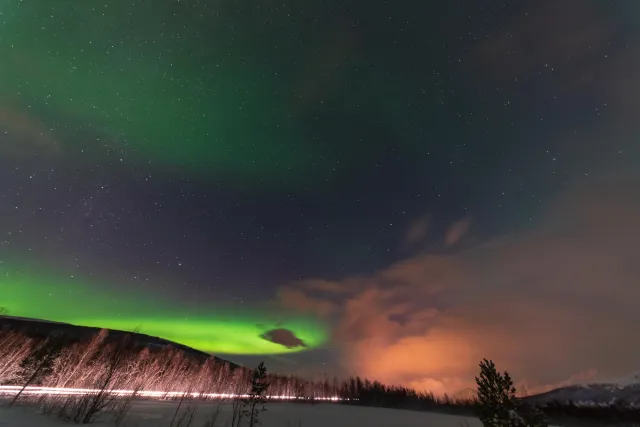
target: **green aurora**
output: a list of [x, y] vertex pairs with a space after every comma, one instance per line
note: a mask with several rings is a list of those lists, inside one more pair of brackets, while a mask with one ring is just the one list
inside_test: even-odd
[[0, 39], [0, 54], [3, 58], [0, 70], [0, 108], [16, 110], [40, 121], [56, 135], [65, 149], [72, 150], [87, 142], [67, 137], [74, 123], [91, 123], [91, 130], [102, 142], [145, 162], [150, 159], [158, 165], [251, 180], [280, 180], [289, 177], [310, 177], [324, 155], [320, 145], [306, 144], [303, 131], [291, 118], [291, 107], [294, 96], [289, 82], [275, 65], [247, 50], [251, 45], [232, 33], [224, 22], [225, 6], [219, 4], [210, 16], [200, 16], [177, 4], [166, 9], [154, 2], [130, 2], [113, 7], [88, 1], [74, 2], [51, 0], [46, 2], [2, 2], [0, 13], [4, 21]]
[[[327, 34], [319, 35], [316, 21], [333, 22], [322, 1], [315, 0], [282, 8], [256, 8], [254, 3], [220, 2], [195, 8], [191, 1], [160, 3], [148, 1], [101, 3], [86, 1], [51, 0], [30, 2], [0, 2], [0, 16], [4, 24], [0, 33], [0, 123], [25, 123], [29, 129], [42, 128], [52, 134], [36, 145], [54, 145], [57, 153], [91, 152], [100, 157], [102, 148], [119, 154], [123, 161], [160, 170], [190, 174], [205, 179], [222, 179], [226, 186], [306, 189], [352, 173], [366, 159], [387, 158], [389, 148], [384, 144], [367, 144], [365, 150], [351, 145], [354, 140], [368, 141], [367, 135], [351, 130], [356, 123], [383, 122], [392, 130], [393, 142], [429, 152], [429, 147], [413, 146], [420, 127], [407, 133], [407, 125], [438, 114], [442, 106], [416, 90], [405, 72], [394, 77], [378, 46], [357, 46], [348, 28], [339, 26]], [[415, 107], [405, 112], [407, 102]], [[21, 129], [10, 129], [15, 137]]]
[[[128, 331], [138, 330], [142, 333], [166, 339], [213, 354], [229, 354], [262, 355], [298, 352], [320, 346], [325, 342], [327, 335], [324, 326], [308, 317], [281, 318], [265, 308], [251, 310], [232, 308], [209, 307], [212, 313], [203, 314], [201, 309], [181, 310], [165, 300], [157, 300], [147, 296], [121, 293], [122, 298], [99, 290], [107, 287], [83, 285], [77, 277], [31, 273], [6, 266], [3, 262], [0, 266], [0, 307], [6, 308], [11, 316], [41, 319], [83, 326], [98, 327]], [[263, 338], [264, 333], [285, 328], [305, 344], [289, 348]]]

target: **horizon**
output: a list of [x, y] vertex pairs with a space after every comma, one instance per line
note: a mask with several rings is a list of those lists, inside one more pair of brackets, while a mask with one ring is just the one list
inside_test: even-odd
[[[253, 366], [246, 366], [232, 359], [238, 354], [212, 353], [208, 352], [158, 336], [146, 334], [143, 330], [135, 330], [131, 331], [61, 322], [51, 321], [45, 319], [13, 316], [6, 312], [0, 312], [0, 318], [5, 318], [31, 322], [50, 323], [75, 327], [126, 333], [147, 337], [151, 339], [158, 339], [165, 342], [169, 345], [175, 344], [200, 353], [206, 354], [221, 363], [231, 364], [246, 369], [252, 370]], [[520, 382], [516, 384], [516, 397], [533, 397], [572, 387], [587, 387], [595, 385], [607, 385], [626, 386], [640, 383], [638, 372], [634, 372], [615, 379], [595, 379], [579, 382], [570, 381], [555, 385], [547, 386], [532, 390], [528, 389], [524, 383]], [[406, 387], [419, 393], [432, 394], [438, 398], [449, 397], [454, 400], [465, 400], [474, 397], [477, 392], [476, 387], [467, 387], [452, 393], [437, 394], [428, 389], [416, 389], [399, 384], [389, 383], [381, 383], [385, 386], [396, 387]], [[295, 377], [310, 381], [328, 381], [331, 377], [333, 381], [337, 380], [343, 382], [360, 376], [354, 375], [343, 377], [325, 372], [312, 377], [303, 375]], [[285, 372], [269, 371], [269, 375], [289, 375]], [[362, 381], [380, 382], [375, 378], [361, 377]], [[7, 391], [21, 386], [6, 386]], [[121, 391], [124, 395], [128, 391]], [[297, 398], [291, 396], [287, 398]]]

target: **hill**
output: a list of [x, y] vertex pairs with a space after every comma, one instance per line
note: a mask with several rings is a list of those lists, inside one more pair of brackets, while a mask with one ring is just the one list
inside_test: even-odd
[[[89, 340], [99, 332], [100, 328], [80, 326], [66, 323], [55, 322], [44, 320], [0, 315], [0, 329], [7, 329], [23, 333], [28, 336], [33, 338], [42, 339], [53, 336], [63, 335], [73, 342], [77, 342]], [[129, 332], [109, 329], [109, 340], [114, 341], [128, 335], [132, 340], [136, 346], [149, 348], [151, 350], [157, 350], [165, 348], [169, 346], [178, 349], [195, 358], [204, 360], [211, 357], [211, 355], [187, 346], [164, 339], [140, 333]], [[229, 365], [232, 370], [240, 366], [239, 365], [229, 361], [213, 356], [217, 362], [230, 364]]]
[[640, 375], [636, 373], [627, 377], [615, 380], [563, 387], [540, 394], [527, 397], [526, 400], [533, 404], [543, 405], [555, 402], [560, 403], [572, 403], [580, 405], [620, 405], [625, 404], [640, 405]]

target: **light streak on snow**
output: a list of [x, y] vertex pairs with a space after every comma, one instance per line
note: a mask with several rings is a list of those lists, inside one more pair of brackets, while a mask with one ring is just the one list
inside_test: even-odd
[[[140, 391], [119, 389], [117, 390], [108, 390], [109, 395], [122, 396], [129, 396], [134, 395], [138, 397], [162, 399], [177, 398], [184, 396], [199, 399], [223, 399], [250, 398], [251, 396], [247, 394], [203, 393], [194, 392], [188, 393], [176, 391], [172, 392], [160, 391]], [[70, 388], [27, 386], [22, 392], [23, 395], [58, 395], [62, 396], [77, 395], [87, 395], [99, 393], [102, 390], [96, 389]], [[289, 395], [264, 396], [270, 400], [282, 400], [286, 401], [297, 400], [336, 401], [342, 401], [346, 400], [338, 397], [320, 397], [308, 398]], [[0, 395], [13, 395], [21, 391], [23, 386], [0, 386]]]

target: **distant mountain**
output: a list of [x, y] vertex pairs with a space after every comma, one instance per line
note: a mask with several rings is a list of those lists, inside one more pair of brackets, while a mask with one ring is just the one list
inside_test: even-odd
[[466, 389], [461, 390], [451, 396], [454, 400], [473, 400], [477, 398], [477, 391], [474, 389], [470, 388], [466, 388]]
[[529, 402], [535, 404], [545, 404], [553, 402], [561, 402], [559, 403], [572, 402], [578, 404], [591, 405], [596, 404], [598, 405], [622, 403], [640, 405], [640, 373], [635, 373], [626, 377], [588, 384], [563, 387], [544, 393], [524, 398]]
[[[36, 319], [0, 315], [0, 329], [5, 328], [25, 333], [27, 335], [34, 338], [45, 338], [54, 335], [63, 335], [70, 338], [73, 341], [80, 341], [89, 339], [101, 330], [100, 328], [80, 326], [65, 323]], [[136, 345], [153, 349], [159, 349], [170, 346], [180, 350], [194, 357], [204, 359], [212, 356], [209, 354], [181, 344], [164, 339], [139, 333], [135, 333], [109, 329], [109, 338], [114, 340], [126, 335], [131, 336]], [[213, 358], [221, 363], [228, 363], [232, 369], [239, 367], [239, 365], [217, 357]]]

